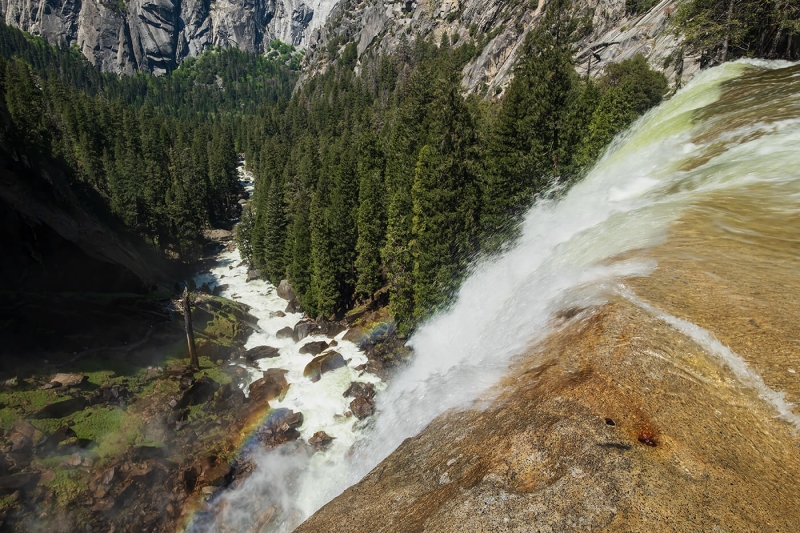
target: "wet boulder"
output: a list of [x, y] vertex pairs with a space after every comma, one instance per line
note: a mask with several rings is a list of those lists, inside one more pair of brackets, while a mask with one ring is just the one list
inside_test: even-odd
[[300, 435], [297, 429], [304, 423], [304, 415], [300, 412], [295, 412], [289, 409], [283, 408], [273, 410], [269, 416], [265, 424], [257, 430], [256, 435], [265, 447], [274, 447], [283, 443], [297, 440]]
[[323, 431], [317, 431], [308, 441], [309, 444], [313, 446], [316, 450], [321, 451], [327, 448], [327, 446], [335, 439]]
[[303, 375], [310, 378], [314, 382], [318, 381], [324, 373], [332, 371], [345, 366], [347, 364], [341, 354], [335, 351], [328, 351], [316, 357], [306, 365]]
[[299, 353], [304, 354], [317, 355], [328, 348], [329, 344], [325, 341], [313, 341], [308, 343], [307, 343], [300, 348]]
[[363, 398], [361, 397], [372, 399], [375, 395], [375, 387], [373, 383], [357, 382], [351, 382], [351, 383], [347, 390], [343, 393], [343, 397]]
[[375, 402], [371, 398], [363, 397], [356, 397], [350, 404], [350, 409], [354, 416], [355, 416], [360, 420], [372, 415], [375, 410]]
[[253, 269], [247, 271], [246, 283], [251, 281], [259, 278], [259, 272], [256, 270], [251, 270]]
[[286, 316], [285, 312], [281, 311], [272, 311], [274, 312], [270, 312], [269, 317], [272, 318], [282, 318]]
[[288, 280], [284, 279], [285, 280], [281, 280], [277, 288], [277, 295], [281, 298], [291, 302], [296, 300], [296, 296], [292, 286]]
[[257, 346], [246, 351], [244, 355], [247, 362], [254, 362], [261, 359], [270, 358], [274, 358], [279, 356], [279, 349], [269, 346]]
[[277, 331], [276, 336], [278, 339], [285, 338], [292, 338], [294, 334], [294, 331], [292, 327], [288, 326]]
[[275, 368], [271, 368], [263, 373], [263, 377], [253, 382], [249, 387], [250, 399], [255, 402], [268, 402], [274, 399], [283, 399], [290, 386], [285, 377], [287, 370]]
[[316, 331], [317, 325], [314, 321], [304, 320], [296, 324], [293, 331], [293, 339], [297, 342], [307, 337]]
[[293, 300], [288, 303], [286, 308], [285, 311], [287, 313], [298, 313], [302, 312], [302, 308], [296, 300]]
[[325, 335], [329, 338], [334, 338], [340, 333], [346, 330], [346, 326], [337, 322], [328, 321], [320, 317], [316, 320], [317, 328], [317, 332]]

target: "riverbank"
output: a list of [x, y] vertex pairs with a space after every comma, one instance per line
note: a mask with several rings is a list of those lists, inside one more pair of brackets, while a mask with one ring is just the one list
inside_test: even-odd
[[[200, 272], [188, 283], [194, 290], [193, 318], [201, 369], [188, 368], [188, 351], [177, 294], [167, 290], [146, 295], [71, 295], [64, 302], [78, 302], [62, 325], [67, 335], [75, 320], [83, 320], [86, 334], [57, 349], [44, 349], [21, 364], [8, 364], [0, 396], [0, 531], [74, 531], [78, 530], [153, 531], [196, 530], [209, 516], [222, 525], [237, 505], [275, 530], [279, 521], [298, 523], [317, 507], [307, 507], [313, 498], [295, 491], [291, 508], [273, 508], [262, 498], [238, 499], [233, 506], [228, 495], [264, 482], [264, 460], [270, 449], [294, 462], [294, 475], [313, 474], [345, 455], [374, 411], [374, 397], [399, 359], [381, 343], [393, 337], [384, 308], [359, 309], [343, 323], [318, 322], [285, 308], [290, 305], [269, 283], [253, 279], [236, 251], [231, 230], [221, 229], [207, 232], [209, 257], [199, 263]], [[283, 491], [293, 480], [273, 480], [264, 490]], [[49, 296], [42, 303], [65, 311]], [[252, 193], [252, 179], [243, 179], [245, 190]]]

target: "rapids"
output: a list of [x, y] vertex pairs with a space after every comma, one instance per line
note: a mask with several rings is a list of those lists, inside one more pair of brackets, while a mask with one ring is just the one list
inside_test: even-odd
[[[797, 432], [800, 422], [794, 403], [800, 400], [796, 355], [800, 342], [797, 334], [800, 243], [800, 66], [781, 62], [739, 61], [705, 71], [661, 106], [646, 114], [626, 133], [617, 138], [588, 176], [565, 193], [539, 199], [524, 219], [520, 239], [501, 255], [477, 261], [450, 308], [421, 326], [410, 340], [416, 358], [377, 396], [378, 414], [373, 425], [362, 427], [357, 435], [341, 442], [353, 446], [333, 459], [292, 471], [292, 492], [283, 494], [296, 515], [268, 529], [286, 532], [367, 474], [407, 438], [418, 434], [446, 410], [481, 409], [499, 394], [494, 387], [520, 356], [545, 343], [558, 327], [557, 316], [571, 317], [620, 299], [669, 326], [713, 356], [714, 364], [732, 376], [736, 383], [718, 381], [716, 387], [731, 387], [744, 397], [752, 393], [757, 406]], [[684, 371], [709, 384], [716, 382], [685, 366]], [[265, 457], [264, 464], [275, 468], [275, 461]]]

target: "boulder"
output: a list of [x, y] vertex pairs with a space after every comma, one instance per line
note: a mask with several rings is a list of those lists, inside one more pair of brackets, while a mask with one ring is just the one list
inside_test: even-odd
[[277, 288], [277, 295], [281, 298], [291, 302], [296, 300], [296, 296], [292, 286], [288, 280], [284, 279], [285, 280], [281, 280]]
[[269, 317], [272, 318], [282, 318], [286, 316], [286, 314], [282, 311], [273, 311], [275, 312], [270, 312]]
[[310, 378], [314, 382], [318, 381], [324, 373], [332, 371], [345, 366], [347, 364], [341, 354], [335, 351], [330, 351], [316, 357], [306, 365], [303, 375]]
[[234, 358], [238, 353], [240, 349], [234, 345], [228, 345], [222, 344], [210, 339], [198, 339], [196, 344], [198, 356], [207, 358], [213, 361], [218, 359], [227, 360]]
[[344, 397], [348, 397], [359, 398], [363, 397], [371, 399], [375, 396], [375, 389], [374, 384], [362, 382], [351, 382], [350, 386], [343, 394]]
[[261, 359], [270, 358], [274, 358], [279, 356], [279, 349], [274, 347], [266, 346], [257, 346], [246, 351], [244, 357], [249, 362], [253, 362]]
[[25, 452], [31, 450], [34, 445], [41, 441], [43, 434], [28, 422], [23, 421], [18, 423], [13, 426], [8, 435], [8, 440], [11, 444], [11, 451], [16, 452]]
[[203, 376], [192, 384], [189, 388], [185, 390], [181, 398], [174, 407], [175, 410], [180, 410], [192, 405], [198, 405], [206, 402], [212, 399], [215, 393], [220, 387], [219, 383], [207, 376]]
[[294, 334], [294, 331], [292, 327], [287, 326], [281, 329], [276, 333], [276, 337], [280, 339], [283, 338], [292, 338]]
[[263, 377], [251, 383], [249, 389], [250, 395], [250, 399], [255, 402], [268, 402], [276, 398], [282, 400], [289, 388], [289, 384], [285, 377], [287, 370], [275, 368], [271, 368], [263, 373]]
[[346, 330], [346, 326], [343, 325], [337, 322], [327, 321], [319, 317], [316, 322], [317, 324], [317, 331], [320, 333], [325, 335], [329, 338], [334, 338], [340, 333]]
[[251, 282], [249, 281], [255, 280], [259, 278], [259, 274], [257, 270], [251, 270], [253, 269], [249, 270], [248, 269], [246, 280], [246, 282]]
[[295, 412], [289, 409], [283, 408], [273, 410], [269, 416], [265, 424], [257, 430], [256, 435], [258, 439], [267, 447], [273, 447], [290, 441], [294, 441], [298, 439], [300, 435], [297, 428], [303, 424], [304, 418], [302, 412]]
[[49, 385], [55, 386], [68, 387], [80, 386], [88, 377], [79, 374], [57, 373], [50, 381]]
[[218, 296], [224, 291], [226, 291], [229, 287], [229, 285], [225, 284], [220, 284], [215, 286], [212, 293], [214, 296]]
[[306, 344], [300, 348], [299, 353], [304, 354], [317, 355], [328, 348], [329, 344], [324, 341], [313, 341]]
[[325, 449], [335, 438], [330, 436], [323, 431], [317, 431], [308, 441], [309, 444], [313, 446], [316, 450], [321, 451]]
[[350, 404], [350, 409], [354, 416], [355, 416], [359, 419], [363, 419], [373, 414], [375, 410], [375, 402], [371, 398], [363, 397], [356, 397]]
[[314, 332], [317, 328], [317, 324], [312, 321], [304, 320], [295, 325], [293, 332], [293, 339], [297, 342], [308, 336]]
[[296, 300], [293, 300], [288, 303], [286, 308], [285, 311], [287, 313], [298, 313], [302, 312], [302, 308]]

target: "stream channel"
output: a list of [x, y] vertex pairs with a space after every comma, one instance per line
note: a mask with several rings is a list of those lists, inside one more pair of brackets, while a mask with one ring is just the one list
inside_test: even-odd
[[[373, 383], [377, 392], [385, 389], [385, 383], [376, 375], [355, 368], [367, 362], [367, 356], [352, 342], [344, 339], [347, 329], [332, 338], [313, 334], [296, 342], [292, 337], [277, 338], [276, 333], [284, 327], [293, 327], [305, 317], [302, 313], [286, 312], [288, 302], [278, 296], [275, 286], [261, 279], [248, 280], [248, 267], [241, 258], [238, 250], [228, 246], [218, 253], [211, 267], [193, 278], [197, 285], [207, 284], [212, 291], [219, 285], [219, 296], [248, 305], [250, 314], [258, 319], [258, 328], [247, 340], [245, 347], [270, 346], [279, 349], [279, 357], [256, 360], [255, 366], [243, 367], [249, 372], [249, 379], [242, 389], [247, 394], [250, 383], [262, 377], [262, 372], [274, 368], [287, 370], [285, 377], [290, 386], [284, 397], [269, 402], [271, 410], [286, 409], [303, 413], [303, 423], [298, 428], [300, 439], [307, 442], [317, 431], [323, 431], [334, 440], [324, 449], [309, 456], [277, 448], [266, 452], [243, 436], [245, 454], [257, 465], [255, 471], [237, 488], [223, 492], [210, 502], [216, 516], [214, 520], [199, 515], [188, 526], [189, 531], [290, 531], [317, 509], [319, 505], [337, 494], [320, 494], [328, 484], [316, 482], [326, 477], [326, 472], [342, 463], [371, 420], [359, 420], [349, 412], [352, 398], [343, 396], [351, 382]], [[347, 363], [344, 367], [325, 373], [317, 383], [303, 375], [306, 366], [315, 356], [300, 353], [300, 349], [310, 341], [337, 341], [333, 349], [341, 354]], [[250, 196], [254, 190], [253, 177], [241, 161], [238, 170], [241, 184]], [[267, 509], [267, 518], [258, 516], [256, 509]], [[224, 505], [225, 511], [221, 518], [218, 509]]]

